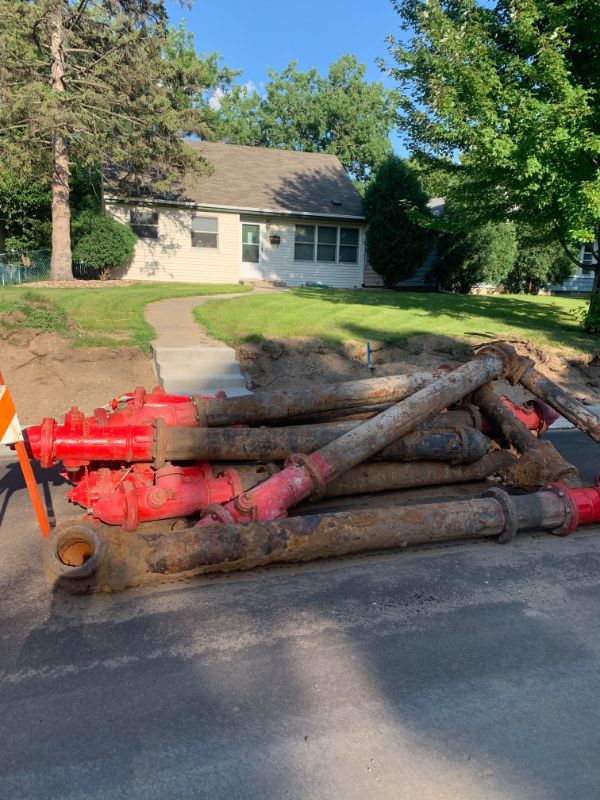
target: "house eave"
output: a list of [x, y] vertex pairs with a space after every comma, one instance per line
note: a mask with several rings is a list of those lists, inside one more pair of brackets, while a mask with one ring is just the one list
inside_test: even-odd
[[364, 224], [366, 220], [364, 216], [335, 213], [289, 211], [278, 209], [256, 208], [246, 208], [231, 206], [199, 203], [191, 201], [170, 200], [150, 198], [125, 198], [113, 195], [105, 195], [104, 202], [108, 204], [124, 204], [137, 205], [164, 206], [225, 213], [237, 213], [247, 216], [263, 216], [291, 218], [346, 220]]

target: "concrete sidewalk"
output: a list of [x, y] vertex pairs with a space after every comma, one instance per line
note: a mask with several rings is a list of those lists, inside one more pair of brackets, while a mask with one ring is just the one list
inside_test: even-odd
[[[145, 311], [145, 319], [155, 329], [157, 337], [152, 343], [155, 370], [160, 383], [168, 393], [186, 395], [191, 394], [212, 395], [219, 391], [225, 391], [229, 397], [250, 394], [235, 355], [235, 350], [209, 336], [196, 321], [193, 314], [194, 308], [211, 300], [239, 300], [248, 295], [232, 294], [197, 296], [164, 300], [149, 304]], [[252, 293], [266, 294], [284, 291], [284, 289], [256, 288]]]

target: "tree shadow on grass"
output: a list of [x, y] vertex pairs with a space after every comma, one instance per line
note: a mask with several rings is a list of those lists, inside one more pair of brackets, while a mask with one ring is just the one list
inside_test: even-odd
[[[577, 319], [573, 311], [559, 304], [551, 297], [535, 301], [521, 299], [517, 296], [458, 295], [454, 294], [399, 292], [383, 291], [295, 289], [294, 295], [301, 298], [337, 305], [356, 305], [368, 308], [394, 309], [400, 311], [418, 311], [421, 318], [424, 312], [429, 317], [447, 317], [457, 320], [465, 319], [465, 336], [473, 335], [473, 321], [468, 318], [477, 317], [489, 318], [491, 324], [520, 329], [524, 336], [543, 334], [556, 341], [557, 346], [568, 344], [589, 349], [594, 345], [594, 339], [577, 330]], [[389, 333], [384, 333], [375, 326], [365, 326], [361, 334], [382, 339], [390, 339]], [[432, 330], [420, 331], [414, 330], [392, 338], [398, 341], [420, 333], [432, 333]], [[357, 326], [342, 323], [341, 327], [349, 329]], [[495, 335], [490, 331], [483, 331], [484, 335]]]

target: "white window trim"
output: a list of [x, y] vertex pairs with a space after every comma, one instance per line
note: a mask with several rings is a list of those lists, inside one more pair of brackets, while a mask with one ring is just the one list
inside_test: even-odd
[[[309, 225], [302, 223], [301, 227], [314, 227], [315, 231], [315, 237], [313, 243], [313, 256], [312, 260], [304, 259], [296, 259], [294, 254], [294, 262], [308, 264], [336, 265], [346, 267], [350, 267], [359, 266], [360, 262], [361, 236], [362, 230], [359, 226], [322, 224], [316, 223]], [[336, 243], [336, 261], [319, 261], [318, 256], [319, 239], [318, 232], [319, 227], [335, 228], [337, 232]], [[340, 262], [341, 234], [342, 229], [358, 230], [358, 241], [356, 247], [356, 252], [357, 258], [355, 262]], [[296, 228], [299, 226], [296, 224], [294, 230], [294, 250], [296, 245]], [[345, 245], [349, 247], [355, 245]], [[309, 244], [307, 243], [297, 243], [300, 244]]]

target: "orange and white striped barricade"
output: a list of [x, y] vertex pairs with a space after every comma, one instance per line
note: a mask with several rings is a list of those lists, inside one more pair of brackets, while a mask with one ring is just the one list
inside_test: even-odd
[[47, 537], [51, 529], [46, 507], [42, 500], [25, 445], [14, 402], [0, 371], [0, 444], [13, 446], [16, 452], [22, 472], [39, 525], [43, 537]]
[[23, 437], [14, 402], [8, 388], [4, 385], [0, 385], [0, 444], [7, 445], [13, 445], [19, 442], [23, 442]]

